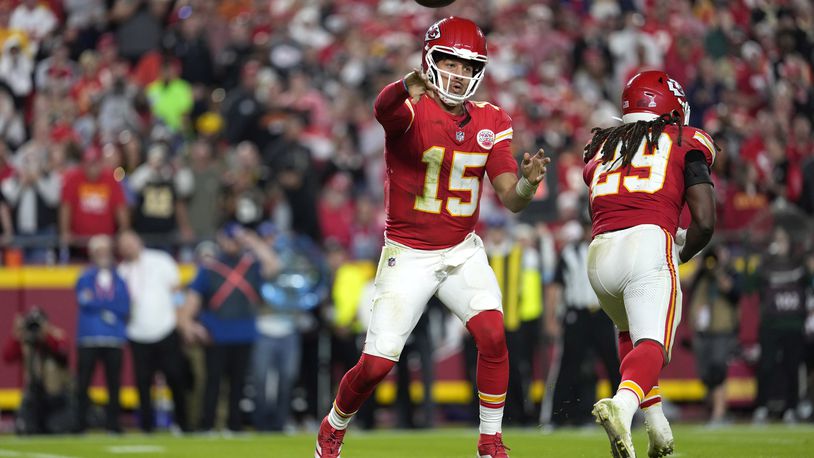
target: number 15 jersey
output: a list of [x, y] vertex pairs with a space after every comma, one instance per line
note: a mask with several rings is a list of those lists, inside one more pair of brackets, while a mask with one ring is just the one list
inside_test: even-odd
[[458, 244], [473, 231], [478, 219], [484, 174], [493, 179], [503, 173], [517, 174], [517, 164], [511, 153], [512, 130], [510, 117], [504, 111], [489, 103], [465, 101], [465, 114], [457, 116], [448, 113], [427, 95], [423, 95], [416, 103], [412, 102], [402, 80], [385, 87], [376, 99], [374, 110], [376, 118], [383, 126], [386, 134], [385, 152], [386, 174], [385, 188], [386, 222], [386, 235], [388, 239], [416, 249], [433, 250], [448, 248]]
[[685, 167], [688, 161], [698, 158], [711, 167], [714, 162], [716, 149], [712, 140], [707, 133], [702, 130], [687, 126], [682, 127], [681, 145], [678, 141], [678, 126], [668, 124], [657, 141], [657, 147], [645, 152], [645, 143], [643, 139], [628, 168], [621, 166], [620, 149], [618, 145], [613, 159], [603, 164], [600, 151], [585, 165], [583, 178], [590, 189], [590, 202], [593, 220], [593, 236], [608, 232], [645, 224], [657, 225], [675, 235], [685, 200], [685, 189], [694, 183], [685, 183]]

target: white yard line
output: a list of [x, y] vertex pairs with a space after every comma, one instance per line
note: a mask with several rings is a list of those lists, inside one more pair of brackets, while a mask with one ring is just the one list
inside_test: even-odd
[[53, 454], [49, 453], [43, 453], [29, 452], [24, 456], [32, 458], [76, 458], [71, 456]]
[[166, 452], [165, 447], [154, 445], [141, 445], [136, 444], [132, 445], [111, 446], [106, 448], [108, 452], [116, 454], [145, 454], [164, 453]]
[[48, 453], [28, 452], [21, 452], [5, 449], [0, 449], [0, 457], [15, 457], [38, 458], [77, 458], [71, 456], [52, 454]]

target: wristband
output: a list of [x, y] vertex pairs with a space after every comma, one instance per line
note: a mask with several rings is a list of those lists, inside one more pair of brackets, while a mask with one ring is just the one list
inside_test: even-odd
[[533, 185], [525, 176], [521, 176], [516, 185], [516, 191], [517, 195], [525, 199], [531, 199], [534, 195], [537, 189], [538, 185]]
[[406, 78], [403, 78], [402, 81], [403, 87], [408, 94], [409, 94], [409, 91], [408, 86], [406, 82]]

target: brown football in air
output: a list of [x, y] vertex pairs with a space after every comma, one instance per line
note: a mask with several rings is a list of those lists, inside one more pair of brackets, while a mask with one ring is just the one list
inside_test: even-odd
[[433, 8], [438, 8], [446, 6], [451, 4], [456, 0], [414, 0], [419, 4], [426, 7]]

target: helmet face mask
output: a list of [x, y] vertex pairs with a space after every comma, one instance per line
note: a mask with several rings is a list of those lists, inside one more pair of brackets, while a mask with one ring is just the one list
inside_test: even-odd
[[[422, 67], [428, 78], [437, 88], [439, 97], [446, 105], [453, 106], [459, 105], [474, 95], [483, 79], [487, 60], [486, 42], [481, 30], [472, 21], [455, 17], [450, 17], [438, 21], [429, 28], [425, 36]], [[438, 62], [448, 57], [465, 61], [474, 68], [471, 76], [455, 74], [439, 68]], [[453, 80], [462, 81], [465, 90], [461, 95], [451, 91]]]
[[[442, 49], [435, 49], [434, 52], [428, 52], [425, 57], [426, 65], [429, 70], [427, 73], [429, 80], [435, 85], [438, 90], [439, 96], [444, 103], [451, 106], [459, 105], [472, 96], [477, 90], [483, 78], [485, 66], [485, 59], [481, 60], [477, 59], [465, 59], [461, 58], [457, 55]], [[465, 60], [469, 66], [471, 64], [474, 70], [472, 76], [468, 76], [454, 73], [439, 68], [438, 62], [448, 58]], [[454, 79], [462, 80], [465, 89], [463, 94], [457, 94], [452, 91], [452, 83]]]

